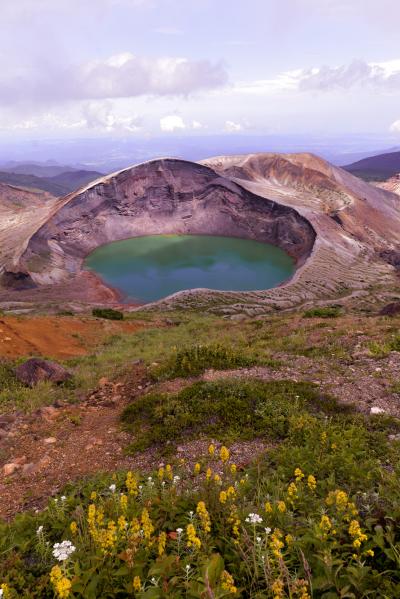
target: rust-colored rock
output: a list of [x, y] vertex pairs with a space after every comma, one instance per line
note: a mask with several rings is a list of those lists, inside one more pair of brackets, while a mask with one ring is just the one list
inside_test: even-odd
[[72, 374], [62, 366], [56, 363], [37, 358], [33, 358], [18, 366], [15, 372], [16, 378], [21, 382], [28, 386], [32, 387], [43, 381], [49, 381], [58, 384], [69, 380], [72, 376]]

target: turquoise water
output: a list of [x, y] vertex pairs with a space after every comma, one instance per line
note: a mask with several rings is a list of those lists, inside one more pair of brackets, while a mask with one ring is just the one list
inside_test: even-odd
[[172, 235], [160, 235], [133, 238], [115, 242], [98, 248], [87, 257], [85, 263], [87, 268], [96, 272], [109, 285], [121, 291], [125, 301], [139, 300], [145, 302], [154, 301], [180, 290], [202, 287], [219, 290], [260, 290], [274, 287], [290, 277], [294, 271], [294, 261], [282, 250], [274, 246], [254, 241], [227, 237]]

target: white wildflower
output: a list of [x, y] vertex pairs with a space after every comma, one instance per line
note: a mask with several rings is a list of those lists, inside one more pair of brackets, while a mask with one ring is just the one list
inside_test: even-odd
[[266, 527], [265, 530], [266, 535], [269, 535], [271, 533], [271, 529], [270, 527]]
[[42, 533], [43, 531], [43, 527], [44, 529], [43, 525], [41, 525], [37, 528], [36, 533], [39, 537]]
[[179, 537], [180, 536], [181, 536], [183, 532], [183, 529], [181, 528], [177, 528], [176, 531]]
[[59, 543], [55, 543], [53, 546], [53, 550], [52, 554], [58, 561], [62, 562], [68, 559], [76, 549], [70, 540], [66, 540]]
[[109, 489], [113, 494], [116, 490], [116, 486], [115, 484], [111, 484], [109, 487]]
[[246, 522], [254, 525], [257, 524], [261, 524], [263, 521], [262, 517], [255, 513], [250, 513], [246, 519]]

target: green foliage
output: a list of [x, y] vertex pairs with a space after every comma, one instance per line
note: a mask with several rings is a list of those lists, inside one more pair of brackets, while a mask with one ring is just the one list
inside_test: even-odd
[[338, 318], [341, 314], [341, 308], [338, 306], [331, 306], [327, 307], [318, 307], [311, 309], [305, 311], [303, 315], [304, 318]]
[[[276, 439], [285, 437], [288, 433], [290, 418], [296, 416], [307, 408], [325, 414], [335, 412], [339, 409], [334, 399], [320, 392], [317, 386], [310, 383], [287, 381], [274, 381], [266, 382], [235, 380], [222, 380], [214, 382], [198, 382], [175, 394], [152, 393], [137, 399], [124, 410], [122, 418], [128, 429], [133, 433], [135, 440], [130, 447], [130, 451], [147, 448], [156, 441], [164, 450], [173, 448], [174, 444], [182, 439], [202, 435], [212, 436], [225, 441], [236, 439], [249, 439], [260, 436]], [[351, 410], [348, 406], [342, 410]]]
[[[304, 412], [290, 417], [285, 440], [259, 458], [256, 464], [243, 470], [231, 467], [232, 457], [222, 463], [222, 453], [193, 457], [200, 464], [195, 472], [191, 465], [163, 466], [152, 477], [121, 473], [69, 485], [64, 491], [65, 498], [52, 499], [43, 511], [34, 515], [20, 515], [10, 524], [0, 524], [0, 583], [8, 583], [11, 598], [34, 599], [55, 597], [49, 574], [57, 563], [52, 554], [53, 545], [67, 539], [73, 542], [75, 549], [62, 566], [62, 575], [71, 586], [70, 599], [122, 598], [132, 596], [138, 599], [264, 598], [320, 599], [377, 597], [383, 599], [398, 597], [400, 593], [400, 494], [398, 483], [400, 448], [388, 445], [384, 435], [367, 419], [340, 416], [341, 421]], [[313, 396], [308, 389], [300, 402], [315, 411]], [[189, 524], [194, 526], [197, 545], [191, 543]], [[253, 524], [250, 514], [258, 515]]]
[[95, 317], [111, 320], [123, 320], [124, 316], [122, 312], [109, 308], [96, 308], [92, 310], [92, 315]]
[[153, 377], [160, 379], [167, 379], [179, 377], [185, 377], [196, 376], [202, 373], [207, 369], [222, 370], [248, 367], [257, 363], [256, 359], [234, 349], [230, 347], [226, 347], [218, 344], [212, 345], [198, 345], [181, 350], [172, 355], [170, 359], [159, 367], [153, 370]]

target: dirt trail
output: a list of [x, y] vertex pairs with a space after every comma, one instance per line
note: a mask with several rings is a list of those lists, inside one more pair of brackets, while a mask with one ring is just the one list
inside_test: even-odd
[[87, 318], [48, 316], [27, 317], [3, 316], [0, 320], [0, 357], [13, 358], [24, 356], [39, 355], [56, 359], [66, 359], [87, 354], [98, 344], [102, 342], [109, 335], [121, 333], [134, 332], [146, 326], [143, 322], [97, 320], [92, 318]]

